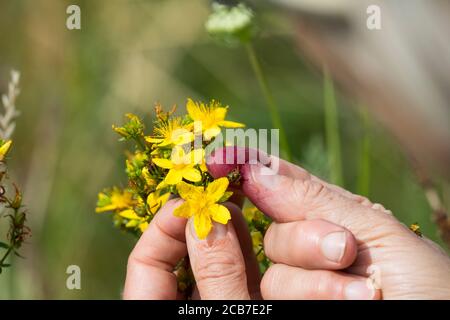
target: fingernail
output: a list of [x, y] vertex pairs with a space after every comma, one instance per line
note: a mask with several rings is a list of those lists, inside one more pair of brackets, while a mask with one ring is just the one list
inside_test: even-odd
[[372, 300], [374, 297], [375, 293], [374, 289], [369, 287], [365, 281], [355, 281], [350, 283], [346, 286], [344, 296], [345, 294], [345, 299], [350, 300]]
[[322, 241], [321, 246], [322, 254], [329, 260], [336, 262], [340, 262], [342, 259], [345, 252], [346, 244], [346, 236], [345, 232], [333, 232], [324, 237]]
[[259, 164], [252, 165], [250, 166], [252, 179], [257, 183], [268, 189], [273, 189], [277, 188], [280, 182], [280, 177], [277, 173], [277, 172], [270, 168], [258, 163]]
[[213, 242], [220, 239], [225, 238], [228, 232], [228, 224], [226, 225], [214, 222], [211, 230], [207, 237], [204, 239], [199, 239], [199, 238], [195, 229], [194, 224], [194, 218], [190, 218], [189, 221], [190, 226], [189, 226], [191, 234], [196, 241], [204, 241]]

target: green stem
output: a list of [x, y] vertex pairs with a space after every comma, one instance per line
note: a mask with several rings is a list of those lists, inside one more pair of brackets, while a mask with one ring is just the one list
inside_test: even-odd
[[248, 56], [251, 64], [259, 85], [264, 97], [269, 110], [272, 121], [273, 126], [279, 129], [280, 147], [284, 151], [286, 159], [290, 162], [292, 159], [291, 152], [283, 125], [281, 119], [278, 108], [273, 97], [272, 93], [269, 88], [267, 81], [263, 72], [255, 51], [253, 45], [249, 43], [245, 45]]
[[367, 110], [367, 108], [363, 107], [360, 113], [364, 132], [361, 147], [359, 163], [359, 172], [358, 177], [357, 190], [358, 194], [368, 197], [370, 190], [370, 175], [371, 171], [370, 164], [370, 150], [371, 146], [370, 135], [370, 129], [369, 116]]
[[329, 166], [330, 170], [330, 179], [332, 183], [342, 186], [344, 186], [344, 182], [342, 170], [340, 137], [339, 128], [339, 123], [334, 86], [328, 71], [324, 66], [324, 98], [325, 120], [325, 125]]
[[13, 248], [14, 247], [10, 246], [7, 251], [6, 251], [4, 255], [0, 261], [0, 265], [4, 265], [3, 264], [11, 252], [12, 252]]

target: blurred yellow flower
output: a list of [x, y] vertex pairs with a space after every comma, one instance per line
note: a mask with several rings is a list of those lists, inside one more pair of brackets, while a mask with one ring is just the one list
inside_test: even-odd
[[173, 148], [171, 159], [157, 158], [152, 159], [153, 163], [159, 167], [166, 169], [169, 169], [169, 171], [164, 179], [157, 188], [159, 188], [163, 185], [175, 185], [181, 182], [183, 178], [192, 182], [200, 182], [202, 177], [199, 170], [195, 168], [196, 165], [200, 165], [203, 161], [204, 157], [204, 149], [196, 149], [186, 154], [182, 148], [178, 146]]
[[110, 195], [102, 192], [98, 193], [98, 199], [96, 211], [98, 213], [102, 212], [127, 209], [131, 207], [137, 203], [137, 201], [133, 199], [133, 194], [126, 190], [121, 191], [120, 189], [114, 188]]
[[194, 139], [194, 135], [191, 131], [192, 127], [191, 123], [190, 125], [182, 124], [182, 118], [174, 118], [160, 123], [158, 127], [157, 125], [154, 129], [155, 136], [146, 136], [145, 139], [148, 142], [157, 145], [158, 147], [162, 147], [172, 145], [180, 145], [192, 142]]
[[5, 141], [1, 140], [0, 145], [0, 161], [3, 161], [5, 157], [9, 151], [11, 147], [12, 143], [12, 140], [9, 140]]
[[199, 186], [194, 186], [184, 182], [180, 182], [177, 186], [178, 193], [185, 201], [184, 203], [174, 210], [174, 216], [183, 217], [187, 218], [194, 217], [194, 227], [197, 234], [200, 239], [206, 238], [212, 227], [212, 220], [225, 225], [231, 218], [229, 210], [224, 206], [217, 203], [225, 195], [229, 182], [227, 178], [223, 177], [213, 181], [206, 188]]
[[230, 121], [225, 120], [227, 112], [227, 107], [223, 107], [217, 102], [213, 101], [209, 104], [199, 103], [195, 102], [191, 99], [188, 99], [186, 107], [189, 115], [194, 122], [194, 131], [196, 130], [196, 124], [195, 122], [199, 122], [201, 124], [201, 128], [205, 140], [208, 141], [219, 134], [221, 130], [220, 127], [234, 128], [238, 128], [245, 127], [245, 125], [241, 123]]

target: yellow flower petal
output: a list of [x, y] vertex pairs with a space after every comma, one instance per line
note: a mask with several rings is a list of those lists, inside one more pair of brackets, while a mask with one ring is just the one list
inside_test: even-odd
[[164, 180], [165, 183], [171, 185], [175, 185], [182, 181], [183, 175], [183, 171], [176, 170], [171, 168]]
[[160, 142], [158, 146], [161, 147], [167, 146], [171, 144], [172, 144], [172, 143], [171, 139], [167, 138], [166, 139], [162, 139], [164, 140]]
[[192, 216], [192, 212], [193, 213], [189, 203], [187, 202], [185, 202], [182, 204], [174, 210], [173, 214], [175, 215], [173, 216], [179, 217], [188, 218]]
[[115, 210], [117, 208], [116, 205], [112, 204], [108, 205], [102, 207], [98, 207], [95, 209], [96, 213], [101, 213], [103, 212]]
[[7, 140], [0, 148], [0, 161], [4, 159], [4, 158], [8, 152], [12, 144], [12, 140]]
[[158, 192], [154, 192], [149, 194], [146, 201], [150, 212], [153, 214], [157, 214], [156, 213], [167, 201], [169, 199], [170, 193], [166, 193], [160, 196], [158, 196]]
[[188, 98], [186, 106], [187, 111], [189, 115], [193, 120], [197, 120], [201, 118], [201, 112], [197, 103], [195, 103], [192, 99]]
[[154, 143], [158, 144], [164, 141], [164, 139], [162, 138], [156, 138], [148, 136], [145, 137], [146, 142], [150, 143]]
[[123, 211], [122, 211], [118, 214], [122, 217], [131, 220], [136, 220], [141, 218], [136, 214], [134, 210], [130, 209], [128, 209]]
[[200, 168], [202, 172], [208, 172], [208, 169], [205, 162], [203, 162], [200, 164]]
[[230, 128], [241, 128], [246, 126], [244, 124], [232, 121], [222, 120], [224, 121], [219, 121], [217, 124], [220, 126]]
[[219, 126], [212, 126], [204, 131], [204, 139], [207, 141], [211, 140], [213, 138], [222, 132]]
[[213, 204], [209, 209], [209, 211], [213, 220], [217, 222], [222, 224], [226, 224], [231, 218], [231, 216], [229, 211], [225, 206], [217, 204]]
[[141, 231], [142, 232], [143, 232], [148, 228], [149, 224], [148, 222], [143, 222], [139, 224], [139, 228]]
[[182, 175], [185, 179], [193, 182], [197, 182], [201, 181], [202, 177], [200, 172], [197, 169], [193, 168], [189, 168], [182, 171]]
[[167, 186], [167, 182], [166, 184], [165, 180], [162, 181], [157, 185], [156, 190], [158, 190], [162, 189]]
[[202, 196], [203, 191], [203, 187], [199, 186], [194, 186], [183, 181], [178, 184], [177, 185], [177, 189], [180, 196], [182, 198], [185, 200], [191, 200], [195, 201], [200, 196]]
[[215, 109], [214, 110], [214, 114], [215, 118], [217, 121], [221, 121], [225, 119], [227, 112], [227, 108], [223, 107], [219, 107]]
[[205, 239], [210, 232], [212, 227], [212, 223], [210, 218], [207, 214], [199, 213], [201, 214], [196, 214], [194, 217], [194, 228], [196, 232], [199, 239]]
[[182, 147], [178, 146], [177, 146], [172, 149], [171, 158], [171, 160], [170, 160], [173, 165], [188, 164], [190, 163], [189, 159], [186, 159], [186, 155]]
[[139, 223], [139, 221], [137, 220], [130, 220], [125, 226], [128, 228], [132, 228], [137, 226]]
[[169, 199], [171, 194], [169, 193], [171, 192], [168, 192], [164, 194], [160, 196], [159, 196], [158, 200], [160, 203], [162, 207]]
[[193, 133], [183, 129], [179, 129], [174, 132], [171, 139], [174, 145], [181, 145], [189, 143], [193, 141], [194, 139], [195, 138]]
[[204, 149], [200, 148], [199, 149], [195, 149], [193, 150], [188, 154], [186, 156], [189, 160], [188, 164], [199, 164], [203, 162], [204, 162], [204, 157], [205, 153]]
[[171, 161], [167, 159], [159, 158], [153, 158], [152, 161], [155, 164], [159, 167], [166, 169], [170, 169], [173, 168], [173, 165]]
[[224, 194], [228, 187], [229, 183], [228, 179], [226, 177], [222, 177], [222, 178], [217, 179], [212, 182], [208, 185], [206, 189], [207, 197], [215, 202], [219, 201], [220, 199]]

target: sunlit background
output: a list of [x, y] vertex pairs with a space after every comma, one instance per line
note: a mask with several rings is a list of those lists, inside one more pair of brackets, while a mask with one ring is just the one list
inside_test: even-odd
[[[271, 120], [245, 51], [242, 47], [230, 48], [219, 45], [208, 37], [204, 29], [204, 23], [210, 11], [210, 2], [199, 0], [100, 0], [94, 1], [0, 0], [0, 92], [6, 92], [11, 68], [21, 71], [21, 92], [16, 107], [21, 111], [13, 138], [14, 145], [9, 157], [9, 174], [23, 191], [32, 235], [21, 250], [24, 259], [14, 257], [12, 268], [5, 269], [0, 276], [0, 298], [99, 299], [120, 299], [125, 276], [127, 257], [135, 242], [135, 238], [114, 229], [109, 215], [94, 213], [98, 190], [108, 186], [126, 184], [124, 145], [111, 129], [111, 125], [122, 123], [126, 112], [136, 112], [150, 127], [155, 101], [169, 107], [176, 103], [182, 110], [187, 97], [203, 100], [216, 99], [230, 106], [230, 118], [254, 128], [271, 128]], [[324, 178], [329, 178], [325, 128], [322, 72], [307, 61], [296, 44], [291, 21], [281, 12], [261, 5], [255, 7], [260, 33], [254, 44], [280, 110], [295, 161]], [[369, 122], [370, 150], [370, 199], [390, 209], [404, 224], [419, 223], [425, 235], [440, 242], [426, 199], [401, 149], [377, 121], [371, 118]], [[360, 103], [337, 92], [344, 184], [347, 189], [357, 192], [361, 150], [364, 132]], [[66, 7], [74, 2], [82, 9], [82, 30], [69, 31], [66, 27]], [[73, 264], [81, 267], [81, 290], [67, 290], [66, 285], [66, 267]], [[4, 238], [4, 225], [0, 234]]]

